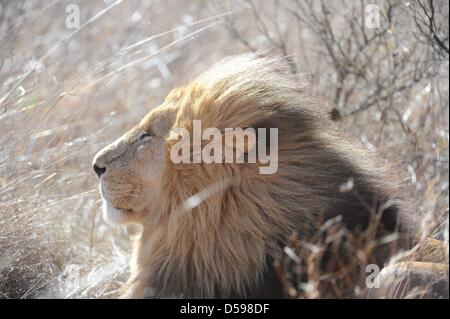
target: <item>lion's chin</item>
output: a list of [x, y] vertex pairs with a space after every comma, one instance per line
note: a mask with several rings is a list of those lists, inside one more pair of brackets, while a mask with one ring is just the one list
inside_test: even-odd
[[103, 219], [107, 222], [114, 224], [122, 224], [127, 223], [127, 218], [124, 212], [120, 209], [116, 208], [110, 204], [107, 200], [103, 200], [102, 211], [103, 209]]

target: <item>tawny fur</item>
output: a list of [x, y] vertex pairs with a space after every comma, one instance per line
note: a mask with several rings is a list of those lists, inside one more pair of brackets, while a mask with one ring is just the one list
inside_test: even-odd
[[[300, 77], [290, 76], [278, 59], [259, 58], [249, 54], [230, 58], [214, 66], [188, 85], [172, 91], [157, 112], [166, 112], [174, 116], [162, 116], [169, 120], [171, 129], [164, 134], [164, 161], [159, 185], [155, 197], [143, 216], [143, 232], [135, 247], [131, 277], [124, 288], [124, 297], [254, 297], [264, 289], [272, 258], [276, 257], [288, 237], [295, 231], [306, 240], [316, 229], [317, 223], [342, 214], [345, 225], [354, 232], [364, 229], [372, 216], [383, 212], [382, 227], [390, 231], [410, 229], [412, 219], [401, 193], [402, 180], [388, 162], [344, 137], [329, 119], [319, 99], [311, 95], [311, 89], [306, 81]], [[259, 175], [258, 164], [173, 164], [169, 157], [170, 147], [178, 141], [172, 130], [182, 127], [192, 132], [192, 120], [202, 120], [202, 128], [278, 128], [279, 154], [279, 169], [274, 175]], [[207, 189], [211, 190], [199, 205], [193, 208], [186, 208], [186, 200]], [[353, 189], [346, 191], [339, 188], [349, 180], [353, 180]], [[147, 125], [144, 120], [139, 127]]]

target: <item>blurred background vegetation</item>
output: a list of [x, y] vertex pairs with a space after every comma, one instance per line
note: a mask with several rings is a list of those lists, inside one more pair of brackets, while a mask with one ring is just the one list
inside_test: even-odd
[[[120, 228], [109, 226], [102, 221], [97, 180], [91, 170], [91, 161], [95, 152], [122, 134], [162, 101], [171, 88], [182, 84], [225, 56], [251, 51], [268, 50], [285, 58], [292, 73], [299, 73], [311, 81], [317, 94], [323, 96], [333, 120], [341, 123], [345, 131], [370, 149], [376, 149], [401, 162], [412, 186], [411, 197], [425, 218], [424, 230], [437, 238], [448, 240], [449, 178], [449, 78], [449, 4], [445, 0], [383, 1], [347, 0], [328, 1], [295, 0], [228, 1], [183, 0], [65, 1], [12, 0], [0, 2], [0, 298], [33, 298], [44, 297], [71, 298], [116, 297], [118, 288], [127, 276], [130, 245], [138, 230], [132, 227]], [[79, 27], [73, 17], [73, 4], [79, 11]]]

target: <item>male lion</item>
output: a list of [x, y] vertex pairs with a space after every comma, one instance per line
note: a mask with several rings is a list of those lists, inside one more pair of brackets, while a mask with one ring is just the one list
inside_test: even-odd
[[[305, 242], [316, 234], [321, 224], [339, 215], [346, 230], [357, 237], [373, 224], [373, 240], [397, 231], [404, 238], [416, 232], [415, 220], [401, 187], [402, 179], [388, 163], [367, 150], [347, 140], [332, 123], [304, 80], [288, 74], [279, 60], [247, 54], [226, 59], [201, 75], [190, 84], [172, 91], [161, 106], [154, 109], [134, 128], [95, 156], [93, 167], [100, 178], [100, 189], [104, 204], [104, 217], [119, 223], [134, 222], [142, 225], [142, 233], [135, 246], [130, 279], [124, 287], [124, 297], [171, 297], [214, 298], [243, 297], [260, 298], [283, 297], [283, 290], [273, 262], [279, 257], [289, 237], [294, 233]], [[278, 128], [278, 169], [274, 174], [264, 175], [259, 172], [260, 163], [174, 163], [169, 156], [171, 148], [181, 139], [175, 130], [182, 128], [192, 133], [194, 120], [200, 120], [203, 128], [217, 128], [222, 132], [227, 128]], [[389, 257], [393, 246], [398, 250], [403, 242], [391, 238], [389, 249], [377, 250], [374, 261], [382, 267]], [[324, 266], [332, 255], [324, 252]]]

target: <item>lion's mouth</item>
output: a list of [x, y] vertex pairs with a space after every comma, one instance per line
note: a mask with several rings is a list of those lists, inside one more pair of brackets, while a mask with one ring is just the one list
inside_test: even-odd
[[122, 210], [115, 207], [109, 202], [107, 200], [103, 199], [102, 212], [103, 210], [103, 219], [108, 222], [115, 224], [120, 224], [124, 223], [125, 219], [125, 217]]
[[102, 205], [103, 219], [109, 223], [118, 224], [123, 224], [129, 222], [137, 212], [133, 209], [128, 207], [121, 207], [117, 205], [111, 200], [107, 193], [104, 189], [102, 183], [99, 184], [100, 192], [102, 200]]

